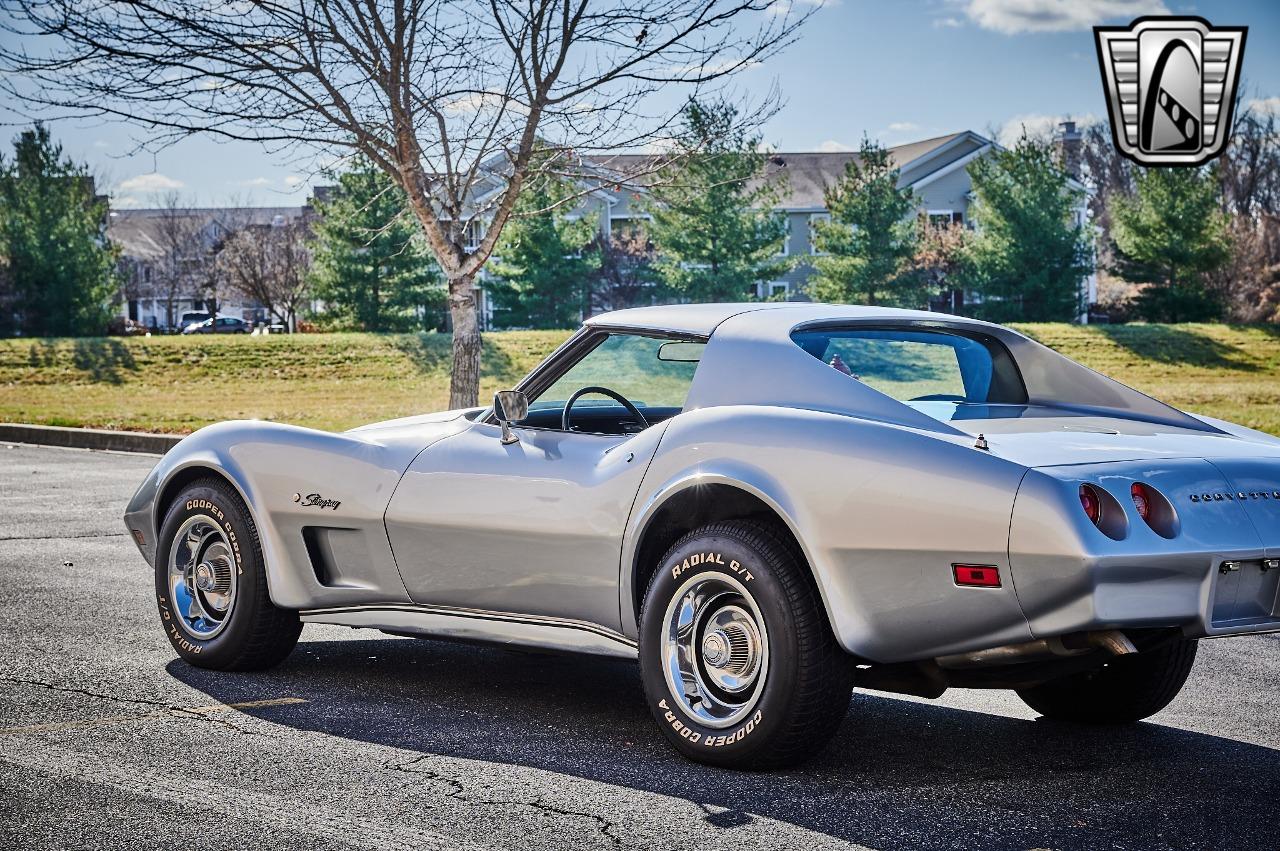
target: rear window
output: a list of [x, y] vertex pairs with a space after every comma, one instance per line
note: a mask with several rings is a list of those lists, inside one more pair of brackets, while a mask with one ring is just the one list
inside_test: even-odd
[[1026, 392], [1017, 368], [1005, 347], [995, 339], [979, 334], [964, 334], [947, 331], [863, 327], [807, 329], [792, 333], [792, 340], [807, 352], [842, 373], [902, 402], [943, 402], [997, 404], [1026, 404]]

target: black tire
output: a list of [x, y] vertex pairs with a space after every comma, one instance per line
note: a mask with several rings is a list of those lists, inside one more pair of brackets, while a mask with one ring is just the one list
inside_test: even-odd
[[[283, 661], [295, 646], [302, 627], [296, 612], [278, 608], [269, 600], [264, 561], [255, 524], [235, 489], [219, 478], [204, 478], [196, 481], [184, 489], [168, 510], [161, 528], [154, 567], [158, 609], [165, 632], [179, 656], [194, 666], [216, 670], [245, 671], [269, 668]], [[205, 516], [217, 521], [235, 556], [236, 586], [224, 627], [211, 638], [201, 639], [186, 629], [171, 595], [168, 580], [169, 559], [178, 532], [188, 520], [197, 516]]]
[[[766, 769], [798, 764], [820, 751], [835, 733], [849, 706], [854, 668], [853, 661], [836, 642], [811, 575], [790, 542], [771, 525], [725, 520], [686, 533], [665, 555], [649, 583], [641, 610], [639, 654], [642, 679], [647, 700], [661, 731], [679, 752], [697, 762], [740, 769]], [[672, 691], [665, 672], [663, 635], [668, 629], [668, 610], [678, 594], [684, 597], [691, 582], [723, 583], [722, 575], [735, 580], [747, 591], [764, 622], [768, 662], [760, 668], [763, 682], [748, 715], [729, 726], [710, 726], [695, 717]], [[693, 629], [693, 644], [700, 647], [706, 632]], [[705, 657], [698, 656], [698, 670], [705, 673]], [[731, 602], [742, 599], [727, 593]]]
[[1197, 652], [1196, 640], [1178, 639], [1155, 649], [1113, 659], [1100, 669], [1073, 675], [1017, 691], [1022, 700], [1046, 718], [1092, 724], [1125, 724], [1145, 719], [1165, 708], [1178, 694], [1191, 671]]

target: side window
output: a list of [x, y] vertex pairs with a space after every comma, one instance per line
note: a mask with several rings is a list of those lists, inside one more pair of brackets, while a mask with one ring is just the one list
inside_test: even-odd
[[[628, 334], [610, 334], [531, 401], [530, 414], [523, 424], [536, 427], [559, 428], [566, 403], [573, 394], [584, 387], [604, 387], [617, 393], [636, 406], [650, 425], [678, 414], [684, 406], [704, 343]], [[626, 433], [636, 430], [633, 414], [609, 396], [593, 395], [582, 396], [573, 406], [573, 424], [583, 430], [604, 433]]]

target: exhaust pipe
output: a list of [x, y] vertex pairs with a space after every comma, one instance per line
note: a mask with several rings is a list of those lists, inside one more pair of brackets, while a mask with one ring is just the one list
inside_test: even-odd
[[968, 669], [1021, 663], [1053, 658], [1079, 656], [1097, 649], [1102, 649], [1115, 656], [1137, 653], [1137, 648], [1120, 630], [1104, 630], [1081, 633], [1074, 633], [967, 653], [942, 656], [935, 660], [939, 667], [946, 669]]

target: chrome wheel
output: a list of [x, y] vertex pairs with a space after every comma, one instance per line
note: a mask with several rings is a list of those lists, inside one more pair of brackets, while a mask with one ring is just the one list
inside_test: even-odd
[[219, 634], [227, 625], [235, 600], [237, 581], [233, 552], [225, 533], [214, 519], [206, 515], [196, 515], [186, 520], [176, 533], [170, 550], [168, 568], [168, 589], [178, 621], [185, 632], [196, 639], [207, 640]]
[[667, 608], [661, 642], [662, 659], [668, 686], [686, 713], [705, 726], [719, 728], [732, 726], [748, 716], [759, 700], [768, 670], [768, 639], [763, 618], [753, 598], [743, 585], [734, 578], [723, 574], [704, 574], [690, 578], [680, 587]]

